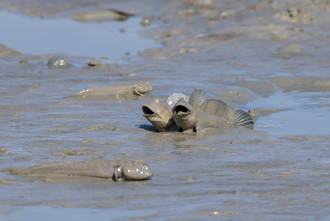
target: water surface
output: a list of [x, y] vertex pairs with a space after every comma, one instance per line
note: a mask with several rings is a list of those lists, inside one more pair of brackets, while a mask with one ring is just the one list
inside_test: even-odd
[[330, 103], [329, 93], [309, 93], [305, 92], [301, 93], [298, 92], [286, 93], [279, 91], [269, 97], [257, 99], [248, 104], [249, 106], [257, 108], [265, 108], [284, 109], [269, 116], [259, 118], [256, 128], [264, 130], [272, 134], [281, 135], [330, 135], [329, 126], [330, 124], [329, 107], [323, 107], [322, 104], [326, 103]]
[[61, 53], [79, 56], [94, 57], [106, 56], [112, 59], [118, 59], [123, 57], [127, 53], [134, 55], [147, 48], [154, 47], [159, 47], [158, 43], [139, 34], [139, 31], [143, 29], [140, 24], [141, 17], [133, 17], [124, 22], [112, 21], [114, 22], [88, 23], [79, 22], [69, 19], [43, 19], [36, 17], [29, 17], [18, 14], [8, 13], [10, 12], [0, 11], [0, 24], [1, 30], [0, 43], [1, 43], [11, 48], [26, 54], [44, 54]]

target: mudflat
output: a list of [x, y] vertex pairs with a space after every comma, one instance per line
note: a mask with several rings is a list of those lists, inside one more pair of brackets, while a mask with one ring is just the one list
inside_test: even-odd
[[[110, 36], [113, 31], [122, 35], [124, 40], [131, 30], [126, 24], [137, 18], [138, 33], [133, 40], [134, 44], [119, 56], [115, 49], [129, 45], [116, 43], [111, 50], [101, 50], [99, 56], [70, 53], [63, 55], [61, 51], [38, 53], [21, 51], [18, 43], [7, 42], [0, 37], [0, 140], [0, 196], [0, 220], [21, 220], [28, 214], [36, 214], [37, 219], [58, 220], [63, 216], [81, 220], [121, 220], [125, 219], [154, 220], [328, 220], [330, 212], [329, 192], [330, 186], [329, 166], [330, 124], [330, 59], [329, 55], [330, 31], [330, 5], [328, 1], [301, 0], [283, 0], [219, 1], [205, 0], [169, 1], [151, 0], [133, 1], [77, 0], [73, 1], [3, 0], [0, 4], [0, 8], [8, 13], [47, 22], [73, 21], [78, 13], [93, 13], [110, 9], [126, 13], [128, 18], [109, 20], [108, 16], [78, 23], [91, 29], [93, 25], [103, 25], [105, 32]], [[219, 99], [242, 110], [256, 109], [257, 119], [253, 130], [241, 128], [212, 129], [202, 134], [185, 134], [173, 131], [157, 133], [142, 115], [141, 106], [159, 97], [162, 103], [172, 93], [190, 94], [194, 88], [205, 91], [207, 97]], [[118, 159], [125, 160], [142, 160], [148, 163], [154, 175], [151, 180], [140, 182], [109, 182], [102, 180], [56, 180], [40, 178], [29, 179], [11, 175], [5, 171], [12, 167], [24, 168], [56, 161], [86, 161], [92, 159]], [[140, 81], [149, 81], [152, 86], [151, 96], [130, 100], [106, 99], [66, 99], [82, 90], [110, 85], [134, 84]], [[48, 69], [47, 62], [52, 56], [64, 56], [72, 66], [67, 69]], [[147, 46], [137, 52], [134, 45], [143, 47], [145, 41], [154, 41], [156, 46]], [[98, 41], [80, 43], [95, 49]], [[87, 66], [92, 59], [98, 59], [98, 66]], [[36, 40], [30, 43], [37, 49], [39, 44]], [[52, 40], [47, 44], [55, 45], [58, 41]], [[3, 19], [0, 24], [11, 25]]]

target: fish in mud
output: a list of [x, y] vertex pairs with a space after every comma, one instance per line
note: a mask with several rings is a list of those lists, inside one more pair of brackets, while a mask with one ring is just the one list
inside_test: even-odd
[[174, 126], [174, 122], [170, 106], [168, 104], [164, 102], [160, 102], [160, 100], [156, 99], [142, 106], [143, 116], [160, 132], [168, 131], [172, 130], [173, 126]]
[[140, 81], [140, 82], [133, 84], [114, 85], [92, 88], [87, 89], [80, 92], [75, 96], [73, 97], [78, 98], [86, 99], [101, 98], [118, 98], [116, 99], [123, 98], [132, 98], [141, 96], [145, 96], [145, 93], [152, 91], [152, 87], [148, 81]]
[[158, 99], [152, 101], [142, 106], [143, 115], [159, 132], [172, 131], [177, 131], [178, 128], [176, 127], [172, 114], [172, 109], [175, 104], [176, 103], [181, 99], [188, 101], [189, 99], [187, 96], [181, 93], [174, 93], [168, 97], [166, 101], [167, 102], [162, 102]]
[[53, 57], [51, 57], [48, 61], [47, 65], [49, 69], [67, 69], [71, 67], [72, 65], [64, 58], [57, 56]]
[[189, 98], [189, 102], [182, 100], [176, 103], [172, 110], [173, 117], [176, 124], [180, 129], [184, 131], [189, 130], [197, 131], [203, 128], [215, 128], [238, 127], [253, 128], [254, 121], [253, 120], [249, 113], [241, 110], [236, 110], [231, 106], [220, 100], [216, 99], [208, 99], [203, 96], [203, 91], [194, 89]]
[[115, 181], [124, 180], [144, 180], [149, 178], [153, 175], [148, 165], [138, 162], [132, 161], [110, 160], [88, 160], [90, 161], [78, 162], [53, 162], [26, 168], [11, 168], [7, 170], [12, 174], [17, 175], [31, 177], [31, 176], [35, 177], [64, 177], [68, 176], [73, 177], [89, 177], [106, 178], [111, 179]]

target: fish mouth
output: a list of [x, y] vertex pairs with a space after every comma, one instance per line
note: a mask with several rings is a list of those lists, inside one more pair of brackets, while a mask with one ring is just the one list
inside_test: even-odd
[[143, 112], [145, 117], [149, 117], [157, 115], [156, 114], [151, 108], [146, 105], [144, 105], [142, 106], [142, 110]]
[[173, 109], [173, 114], [177, 115], [181, 115], [186, 116], [184, 115], [189, 115], [191, 112], [190, 108], [189, 108], [185, 105], [180, 104], [176, 105]]
[[134, 93], [139, 96], [145, 96], [144, 92], [141, 92], [137, 90], [135, 90]]

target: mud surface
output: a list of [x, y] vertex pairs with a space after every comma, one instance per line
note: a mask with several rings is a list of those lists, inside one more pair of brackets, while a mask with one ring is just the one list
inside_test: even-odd
[[[0, 172], [0, 220], [21, 220], [28, 214], [39, 219], [58, 220], [60, 215], [80, 220], [120, 220], [124, 219], [155, 220], [328, 220], [330, 212], [329, 198], [330, 188], [329, 164], [330, 122], [330, 59], [329, 55], [330, 31], [330, 2], [310, 0], [264, 1], [222, 1], [198, 0], [176, 1], [127, 1], [81, 0], [77, 1], [5, 0], [0, 3], [1, 10], [57, 21], [64, 19], [73, 19], [75, 14], [110, 8], [134, 14], [132, 18], [151, 21], [151, 25], [140, 29], [140, 37], [160, 43], [162, 47], [148, 47], [137, 55], [122, 58], [125, 62], [102, 60], [94, 67], [88, 67], [89, 58], [82, 54], [68, 53], [64, 56], [72, 64], [71, 68], [63, 70], [48, 69], [47, 64], [51, 52], [40, 52], [40, 54], [18, 53], [19, 48], [0, 46], [0, 132], [0, 171], [10, 167], [25, 167], [52, 161], [79, 161], [93, 158], [114, 159], [143, 159], [152, 169], [154, 176], [150, 181], [124, 183], [99, 180], [70, 180], [30, 179], [14, 177], [5, 172]], [[156, 133], [142, 115], [141, 106], [155, 97], [165, 98], [175, 92], [190, 94], [193, 88], [206, 90], [208, 96], [222, 99], [242, 109], [256, 108], [258, 115], [255, 130], [239, 129], [211, 130], [204, 134], [194, 135], [175, 133]], [[67, 99], [86, 88], [120, 84], [134, 83], [141, 80], [149, 80], [153, 88], [151, 95], [133, 100], [101, 99]], [[39, 45], [36, 41], [29, 43], [38, 49]], [[94, 57], [109, 56], [101, 53]], [[0, 44], [6, 45], [0, 37]], [[95, 24], [88, 22], [81, 25]]]

